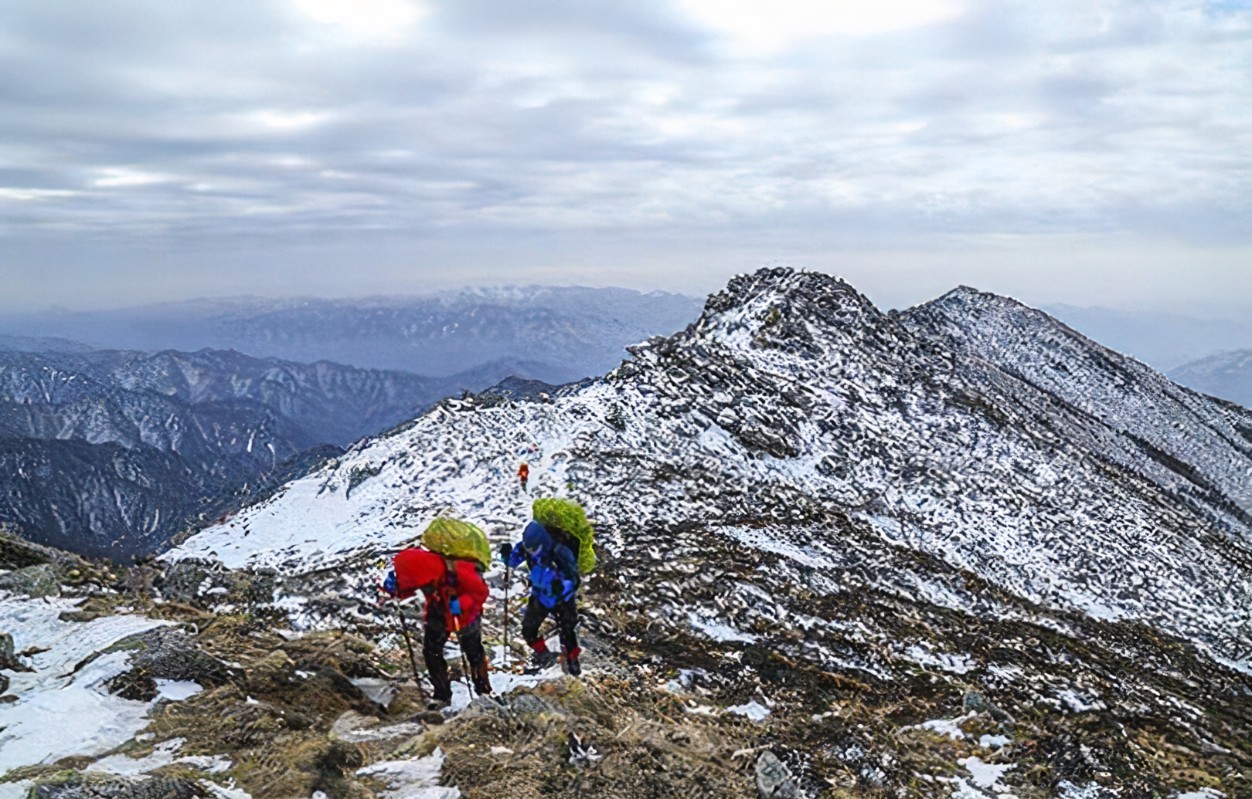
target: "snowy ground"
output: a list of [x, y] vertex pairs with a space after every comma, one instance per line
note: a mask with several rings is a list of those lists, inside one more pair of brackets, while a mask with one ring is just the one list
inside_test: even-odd
[[[16, 702], [0, 705], [0, 774], [19, 766], [50, 763], [67, 756], [101, 754], [125, 742], [146, 725], [151, 703], [130, 701], [109, 694], [103, 683], [128, 669], [129, 653], [119, 651], [92, 657], [122, 639], [166, 623], [135, 615], [109, 616], [86, 622], [65, 622], [58, 619], [59, 614], [76, 609], [78, 600], [52, 598], [40, 599], [5, 594], [0, 596], [0, 629], [13, 635], [16, 651], [43, 650], [25, 659], [34, 671], [12, 673], [9, 692], [19, 698]], [[25, 787], [20, 783], [0, 784], [0, 799], [25, 796]]]

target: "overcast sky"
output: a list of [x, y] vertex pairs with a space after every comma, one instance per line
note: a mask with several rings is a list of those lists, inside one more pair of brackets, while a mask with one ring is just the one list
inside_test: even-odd
[[527, 0], [0, 0], [0, 308], [101, 307], [209, 295], [366, 295], [488, 283], [616, 285], [707, 293], [735, 274], [774, 262], [841, 274], [886, 308], [907, 306], [964, 283], [1031, 302], [1235, 313], [1252, 311], [1252, 0], [1057, 0], [1022, 2], [967, 0]]

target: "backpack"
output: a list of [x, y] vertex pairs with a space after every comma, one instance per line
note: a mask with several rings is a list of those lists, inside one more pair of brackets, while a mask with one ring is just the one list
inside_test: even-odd
[[549, 531], [555, 541], [568, 547], [576, 556], [580, 574], [586, 575], [592, 572], [596, 565], [596, 557], [594, 549], [594, 530], [588, 520], [582, 507], [572, 500], [557, 498], [542, 498], [534, 500], [531, 517]]
[[485, 533], [477, 526], [457, 519], [438, 517], [429, 524], [422, 536], [422, 543], [428, 550], [444, 556], [450, 572], [454, 574], [452, 560], [461, 559], [474, 561], [480, 572], [490, 567], [492, 559], [491, 549]]

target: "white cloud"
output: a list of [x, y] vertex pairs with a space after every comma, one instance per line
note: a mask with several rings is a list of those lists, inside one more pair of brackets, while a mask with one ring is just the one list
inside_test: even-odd
[[405, 34], [408, 28], [428, 15], [430, 10], [413, 0], [293, 0], [297, 9], [316, 22], [337, 28], [353, 36], [371, 39], [399, 39]]
[[245, 119], [254, 122], [264, 128], [282, 131], [295, 131], [313, 127], [327, 120], [330, 116], [324, 112], [264, 110], [245, 115]]
[[[533, 4], [499, 0], [372, 1], [219, 0], [205, 4], [84, 4], [72, 15], [40, 0], [12, 0], [1, 36], [11, 63], [0, 74], [0, 197], [6, 254], [29, 251], [29, 264], [48, 263], [42, 252], [63, 251], [66, 269], [115, 257], [121, 270], [134, 254], [167, 249], [163, 285], [180, 286], [176, 263], [208, 265], [226, 243], [271, 270], [318, 260], [286, 256], [317, 238], [317, 251], [368, 262], [385, 236], [395, 273], [423, 276], [447, 264], [487, 271], [528, 264], [500, 279], [523, 281], [603, 265], [649, 285], [733, 263], [737, 271], [776, 257], [823, 268], [848, 253], [885, 270], [892, 259], [927, 265], [944, 285], [959, 282], [957, 265], [983, 255], [978, 242], [996, 241], [996, 262], [1038, 265], [1039, 241], [1062, 241], [1049, 254], [1084, 248], [1112, 265], [1146, 252], [1198, 252], [1194, 264], [1224, 264], [1252, 248], [1252, 86], [1246, 75], [1252, 11], [1180, 0], [939, 0], [852, 3], [643, 0], [627, 4], [556, 0]], [[1064, 284], [1093, 285], [1091, 259]], [[1224, 293], [1249, 297], [1247, 280]]]
[[831, 35], [866, 36], [907, 30], [946, 21], [960, 15], [966, 8], [960, 0], [783, 0], [680, 0], [681, 7], [697, 21], [732, 37], [753, 51], [770, 52], [799, 41]]
[[169, 182], [172, 178], [167, 175], [159, 174], [129, 167], [107, 167], [97, 170], [102, 175], [91, 182], [91, 186], [105, 188], [145, 186]]

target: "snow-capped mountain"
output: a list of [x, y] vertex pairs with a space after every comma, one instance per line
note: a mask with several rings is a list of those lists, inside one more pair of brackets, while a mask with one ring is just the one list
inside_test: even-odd
[[359, 549], [384, 549], [415, 535], [444, 508], [504, 531], [521, 525], [528, 505], [511, 478], [520, 459], [530, 461], [533, 491], [569, 493], [586, 501], [617, 552], [629, 549], [637, 532], [697, 526], [711, 535], [786, 555], [820, 573], [843, 562], [844, 532], [828, 525], [831, 513], [889, 545], [923, 552], [1027, 601], [1107, 619], [1138, 620], [1191, 641], [1222, 661], [1247, 669], [1252, 651], [1252, 564], [1247, 496], [1239, 493], [1252, 477], [1252, 414], [1186, 391], [1011, 301], [962, 290], [898, 316], [886, 316], [848, 285], [818, 274], [768, 270], [733, 281], [684, 332], [634, 348], [635, 361], [547, 403], [446, 402], [397, 434], [363, 443], [344, 457], [169, 553], [167, 557], [214, 556], [231, 566], [266, 565], [297, 571], [321, 568]]
[[162, 350], [231, 349], [257, 356], [274, 357], [299, 362], [330, 361], [364, 367], [399, 370], [425, 375], [447, 376], [493, 362], [526, 362], [528, 371], [510, 373], [560, 384], [605, 372], [620, 363], [627, 346], [684, 325], [699, 312], [700, 302], [696, 298], [660, 292], [644, 293], [623, 289], [531, 286], [491, 289], [470, 289], [413, 297], [386, 297], [351, 300], [265, 300], [250, 298], [190, 301], [114, 311], [63, 313], [0, 320], [0, 327], [27, 334], [64, 336], [102, 347], [151, 351]]
[[1252, 348], [1214, 354], [1209, 357], [1179, 367], [1169, 372], [1171, 379], [1207, 394], [1237, 403], [1245, 408], [1252, 408]]
[[163, 351], [155, 354], [121, 351], [0, 352], [0, 518], [36, 540], [73, 550], [121, 557], [155, 548], [197, 518], [212, 518], [233, 507], [233, 492], [255, 490], [289, 474], [284, 462], [321, 445], [343, 446], [397, 424], [444, 397], [491, 384], [509, 368], [500, 363], [448, 378], [426, 378], [406, 373], [353, 368], [330, 363], [303, 364], [245, 356], [237, 352], [204, 350], [194, 353]]
[[[901, 315], [884, 315], [846, 284], [824, 276], [774, 269], [734, 280], [683, 333], [650, 341], [608, 377], [556, 390], [524, 382], [452, 401], [347, 453], [148, 564], [107, 576], [0, 535], [1, 607], [0, 670], [17, 668], [0, 713], [0, 796], [80, 799], [85, 796], [344, 797], [819, 797], [881, 796], [968, 799], [1233, 799], [1246, 795], [1252, 756], [1252, 685], [1248, 661], [1248, 526], [1236, 500], [1219, 496], [1247, 458], [1241, 442], [1215, 433], [1247, 426], [1237, 409], [1188, 393], [1007, 299], [962, 290]], [[380, 556], [415, 538], [436, 513], [450, 511], [483, 524], [496, 542], [516, 538], [536, 494], [579, 497], [597, 520], [600, 564], [581, 587], [583, 676], [519, 675], [516, 601], [526, 586], [497, 563], [484, 575], [493, 591], [482, 621], [496, 696], [473, 699], [459, 682], [449, 711], [423, 714], [393, 610], [372, 603]], [[63, 700], [78, 708], [74, 737], [54, 737], [27, 721]], [[1182, 406], [1177, 445], [1144, 428]], [[520, 460], [532, 466], [529, 495], [513, 476]]]

